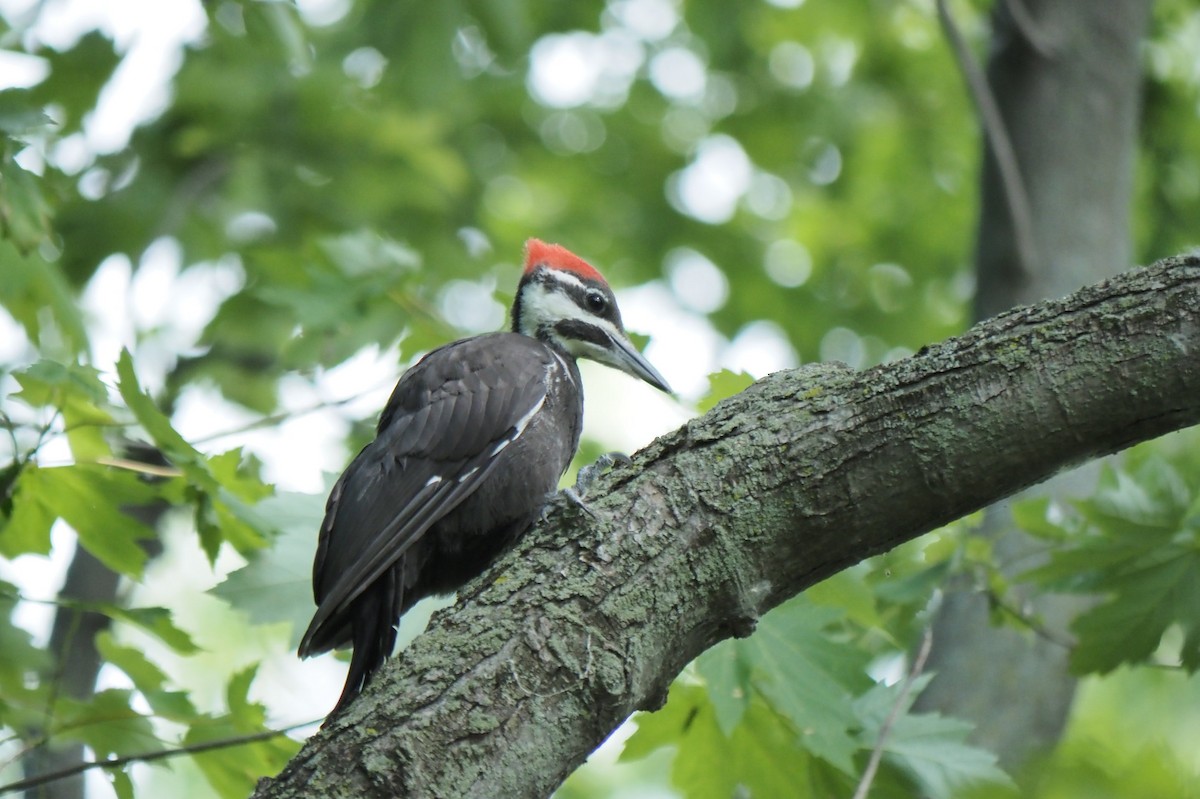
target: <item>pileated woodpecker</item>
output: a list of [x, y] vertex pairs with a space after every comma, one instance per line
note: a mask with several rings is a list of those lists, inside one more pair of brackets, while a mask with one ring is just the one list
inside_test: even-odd
[[299, 646], [299, 656], [306, 657], [350, 644], [353, 648], [348, 678], [333, 714], [348, 705], [392, 652], [399, 616], [423, 597], [453, 592], [480, 573], [534, 521], [577, 450], [584, 406], [576, 358], [585, 357], [612, 366], [669, 393], [665, 380], [634, 347], [624, 331], [613, 292], [598, 271], [565, 248], [531, 238], [526, 245], [524, 271], [513, 302], [511, 331], [472, 336], [433, 350], [400, 378], [379, 420], [376, 438], [352, 461], [330, 492], [313, 569], [313, 587], [317, 610]]

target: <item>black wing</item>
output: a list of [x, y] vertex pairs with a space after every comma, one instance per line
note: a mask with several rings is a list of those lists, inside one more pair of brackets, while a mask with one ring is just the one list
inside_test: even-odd
[[400, 379], [381, 417], [376, 439], [362, 450], [335, 485], [328, 502], [314, 565], [314, 593], [318, 608], [299, 647], [302, 658], [347, 643], [353, 602], [404, 556], [411, 546], [433, 525], [478, 488], [499, 460], [493, 456], [519, 435], [546, 398], [548, 370], [554, 367], [553, 354], [538, 341], [512, 333], [498, 333], [462, 340], [433, 351]]

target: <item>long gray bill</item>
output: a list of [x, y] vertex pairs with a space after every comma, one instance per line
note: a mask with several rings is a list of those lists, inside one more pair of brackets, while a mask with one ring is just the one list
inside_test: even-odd
[[612, 342], [616, 345], [613, 353], [615, 357], [612, 365], [668, 394], [672, 393], [670, 387], [662, 376], [634, 346], [629, 340], [622, 337], [614, 337]]

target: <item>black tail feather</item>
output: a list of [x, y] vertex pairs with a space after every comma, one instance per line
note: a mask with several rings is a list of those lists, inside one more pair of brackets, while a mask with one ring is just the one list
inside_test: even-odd
[[396, 642], [397, 624], [403, 601], [403, 561], [382, 575], [354, 603], [351, 622], [353, 646], [350, 666], [341, 696], [327, 719], [326, 723], [346, 707], [359, 695], [373, 675], [391, 655]]

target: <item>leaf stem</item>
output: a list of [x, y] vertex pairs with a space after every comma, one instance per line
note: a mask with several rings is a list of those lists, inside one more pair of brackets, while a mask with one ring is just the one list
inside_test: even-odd
[[931, 650], [932, 642], [932, 627], [926, 627], [918, 653], [895, 701], [880, 729], [878, 739], [852, 799], [866, 799], [882, 758], [885, 744], [895, 722], [905, 706], [916, 679], [923, 670]]

